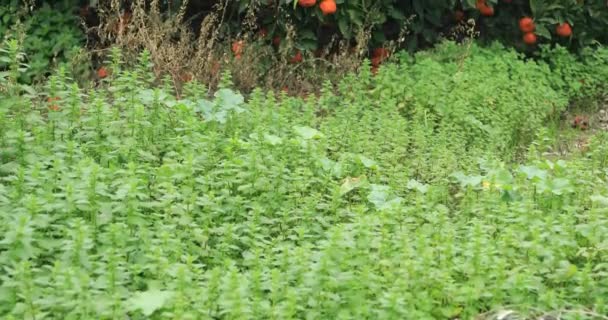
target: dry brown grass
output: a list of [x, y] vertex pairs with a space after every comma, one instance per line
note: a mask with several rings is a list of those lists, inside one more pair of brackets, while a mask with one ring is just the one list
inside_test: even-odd
[[[145, 48], [150, 52], [155, 74], [159, 77], [170, 74], [178, 91], [183, 82], [196, 79], [212, 90], [216, 88], [222, 73], [229, 72], [236, 87], [246, 93], [257, 87], [275, 90], [287, 89], [290, 94], [297, 95], [318, 92], [326, 80], [334, 81], [358, 69], [368, 54], [368, 43], [372, 31], [368, 29], [358, 31], [355, 42], [356, 46], [333, 38], [325, 50], [314, 53], [304, 51], [302, 61], [297, 63], [291, 61], [296, 53], [295, 43], [296, 27], [288, 23], [286, 27], [287, 33], [279, 48], [273, 47], [268, 39], [261, 39], [257, 33], [256, 16], [258, 8], [250, 7], [246, 14], [239, 34], [230, 37], [223, 34], [223, 29], [228, 0], [219, 1], [212, 12], [206, 15], [197, 30], [192, 30], [191, 23], [184, 18], [189, 1], [184, 0], [180, 9], [171, 16], [164, 15], [160, 8], [159, 0], [133, 0], [132, 7], [125, 9], [120, 7], [118, 0], [112, 0], [103, 7], [98, 8], [101, 23], [95, 30], [100, 40], [97, 49], [103, 51], [115, 45], [122, 49], [127, 61], [135, 61], [138, 54]], [[242, 51], [237, 58], [230, 48], [235, 41], [242, 42]], [[399, 43], [393, 43], [393, 49]]]

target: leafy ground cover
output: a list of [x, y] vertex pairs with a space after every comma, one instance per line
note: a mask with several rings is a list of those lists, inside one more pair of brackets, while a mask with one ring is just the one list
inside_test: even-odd
[[512, 51], [499, 47], [459, 46], [449, 43], [414, 56], [402, 55], [400, 64], [386, 64], [373, 76], [368, 67], [335, 85], [327, 82], [319, 96], [302, 99], [255, 90], [247, 99], [230, 89], [230, 76], [224, 75], [220, 89], [210, 97], [206, 88], [192, 80], [177, 97], [170, 80], [155, 85], [147, 52], [141, 55], [138, 67], [125, 68], [117, 50], [109, 64], [113, 71], [94, 89], [81, 89], [60, 70], [39, 93], [19, 83], [19, 47], [12, 41], [2, 53], [12, 67], [0, 79], [0, 315], [6, 319], [368, 319], [454, 319], [489, 318], [506, 309], [527, 316], [551, 315], [556, 319], [605, 319], [608, 312], [608, 186], [607, 182], [608, 134], [599, 133], [589, 139], [589, 149], [566, 160], [551, 160], [544, 155], [555, 143], [545, 126], [555, 120], [575, 96], [598, 91], [608, 72], [606, 49], [598, 49], [577, 60], [558, 48], [545, 51], [551, 63], [526, 61]]

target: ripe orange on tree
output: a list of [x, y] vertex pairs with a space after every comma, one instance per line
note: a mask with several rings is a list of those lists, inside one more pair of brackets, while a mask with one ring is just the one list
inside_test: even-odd
[[107, 77], [108, 76], [108, 72], [106, 68], [102, 66], [97, 71], [97, 73], [98, 77], [102, 79]]
[[302, 7], [311, 7], [315, 5], [316, 4], [316, 0], [298, 0], [298, 4]]
[[570, 37], [572, 34], [572, 29], [569, 23], [567, 22], [563, 22], [565, 23], [559, 24], [556, 28], [556, 32], [558, 36], [563, 37]]
[[278, 46], [279, 46], [281, 42], [281, 38], [280, 36], [276, 36], [274, 37], [273, 37], [272, 41], [273, 45]]
[[529, 33], [525, 33], [523, 37], [523, 41], [528, 45], [532, 45], [536, 44], [537, 40], [537, 36], [534, 33], [530, 32]]
[[239, 56], [242, 54], [243, 46], [243, 41], [241, 40], [237, 41], [235, 41], [233, 42], [231, 47], [232, 51], [235, 55]]
[[320, 7], [321, 10], [324, 15], [329, 15], [334, 14], [337, 10], [337, 6], [335, 0], [322, 0]]
[[374, 49], [372, 53], [371, 64], [372, 66], [377, 68], [382, 62], [390, 56], [390, 53], [388, 49], [381, 47]]
[[480, 9], [480, 12], [482, 15], [487, 17], [494, 16], [494, 8], [490, 6], [487, 6]]
[[532, 32], [535, 30], [535, 25], [533, 19], [529, 17], [524, 17], [519, 20], [519, 28], [523, 33], [527, 33]]
[[373, 57], [379, 57], [383, 59], [388, 58], [390, 54], [389, 50], [385, 48], [381, 47], [374, 49], [373, 53], [372, 54]]
[[372, 57], [371, 62], [372, 67], [376, 67], [377, 68], [382, 62], [382, 57]]
[[291, 63], [298, 63], [302, 61], [303, 60], [302, 53], [298, 50], [296, 53], [290, 60]]
[[486, 1], [487, 0], [477, 0], [476, 3], [476, 7], [483, 16], [488, 16], [486, 17], [493, 16], [494, 14], [494, 8], [488, 5]]

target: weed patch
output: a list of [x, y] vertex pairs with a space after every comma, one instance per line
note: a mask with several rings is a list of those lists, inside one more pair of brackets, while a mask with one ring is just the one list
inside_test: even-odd
[[431, 52], [400, 57], [401, 64], [384, 64], [374, 77], [368, 67], [334, 85], [326, 81], [319, 96], [302, 99], [255, 90], [247, 99], [230, 88], [230, 76], [224, 75], [212, 97], [196, 80], [186, 83], [178, 99], [170, 78], [155, 86], [150, 54], [143, 53], [136, 68], [124, 68], [119, 51], [114, 51], [108, 73], [97, 89], [80, 89], [60, 68], [41, 93], [19, 84], [19, 47], [12, 41], [2, 53], [12, 62], [11, 71], [0, 79], [0, 315], [7, 319], [112, 319], [128, 317], [132, 319], [303, 319], [466, 319], [498, 313], [507, 308], [527, 316], [555, 314], [565, 319], [598, 318], [608, 312], [606, 279], [608, 251], [607, 185], [608, 134], [592, 136], [589, 155], [551, 162], [543, 154], [549, 146], [538, 131], [548, 119], [568, 107], [569, 93], [554, 88], [548, 64], [529, 62], [503, 48], [460, 47], [448, 43]]

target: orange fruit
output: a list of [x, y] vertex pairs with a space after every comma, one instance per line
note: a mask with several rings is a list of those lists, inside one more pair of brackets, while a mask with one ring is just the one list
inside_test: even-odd
[[537, 36], [534, 33], [530, 32], [529, 33], [525, 33], [523, 36], [523, 42], [529, 45], [533, 45], [536, 44], [537, 40]]
[[371, 61], [371, 65], [374, 67], [378, 67], [382, 62], [382, 57], [372, 57]]
[[335, 0], [323, 0], [320, 5], [320, 8], [323, 14], [325, 15], [329, 15], [334, 14], [337, 10], [337, 6]]
[[381, 47], [374, 49], [372, 53], [372, 57], [379, 57], [383, 59], [388, 58], [390, 54], [389, 50], [385, 48]]
[[107, 77], [108, 76], [108, 72], [106, 68], [102, 66], [97, 71], [97, 73], [98, 77], [102, 79]]
[[316, 0], [298, 0], [298, 4], [302, 7], [311, 7], [315, 5], [316, 4]]
[[572, 34], [572, 29], [569, 23], [565, 22], [561, 24], [559, 24], [556, 28], [556, 32], [558, 36], [563, 37], [570, 37]]
[[273, 45], [278, 46], [280, 45], [281, 41], [281, 37], [277, 36], [275, 36], [272, 41]]
[[476, 3], [476, 7], [480, 12], [483, 16], [493, 16], [494, 14], [494, 8], [490, 6], [487, 5], [486, 0], [477, 0]]
[[519, 29], [524, 33], [529, 33], [534, 31], [535, 29], [535, 25], [533, 19], [529, 17], [524, 17], [519, 20]]
[[235, 55], [235, 56], [239, 56], [242, 54], [243, 46], [244, 46], [242, 40], [238, 40], [240, 41], [235, 41], [233, 42], [231, 47], [232, 51]]
[[495, 15], [494, 14], [494, 8], [490, 6], [484, 5], [486, 6], [481, 7], [480, 10], [479, 10], [482, 15], [487, 17]]
[[302, 53], [298, 50], [296, 53], [290, 60], [291, 63], [298, 63], [302, 61], [303, 60]]

